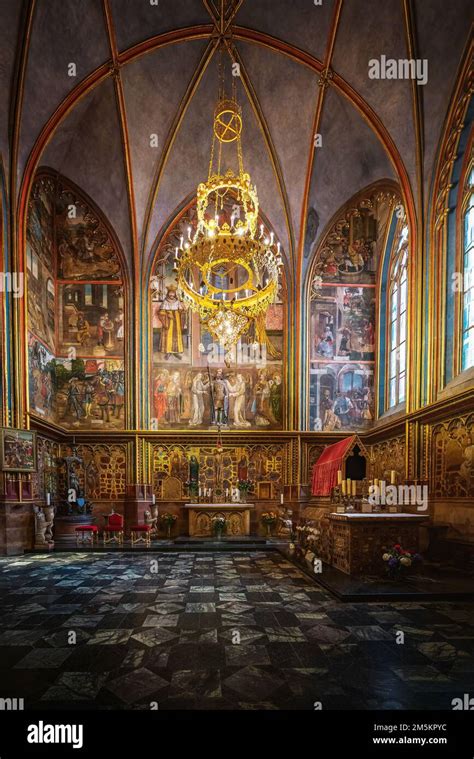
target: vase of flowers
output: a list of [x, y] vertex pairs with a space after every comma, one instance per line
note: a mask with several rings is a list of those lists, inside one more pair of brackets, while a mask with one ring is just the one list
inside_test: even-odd
[[246, 503], [247, 499], [247, 493], [251, 490], [252, 484], [250, 480], [238, 480], [238, 486], [240, 501], [242, 503]]
[[171, 537], [171, 530], [174, 524], [177, 520], [177, 515], [167, 512], [160, 515], [160, 520], [167, 530], [167, 538], [170, 539]]
[[406, 550], [399, 544], [395, 544], [392, 548], [384, 553], [382, 557], [383, 561], [386, 562], [387, 573], [390, 578], [396, 580], [402, 578], [406, 571], [415, 564], [420, 562], [422, 559], [421, 555], [417, 553], [412, 553]]
[[271, 536], [272, 529], [278, 520], [278, 516], [275, 512], [269, 511], [271, 512], [263, 512], [261, 516], [261, 522], [266, 526], [267, 538]]
[[224, 516], [219, 515], [212, 518], [212, 528], [215, 536], [217, 540], [221, 540], [222, 535], [226, 528], [226, 520]]

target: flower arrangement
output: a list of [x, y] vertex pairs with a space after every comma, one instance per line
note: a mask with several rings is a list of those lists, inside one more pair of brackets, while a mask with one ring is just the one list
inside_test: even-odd
[[240, 500], [245, 503], [248, 492], [252, 489], [252, 481], [248, 480], [239, 480], [237, 484], [240, 496]]
[[252, 482], [249, 480], [239, 480], [238, 483], [238, 489], [241, 491], [247, 492], [251, 490], [252, 486]]
[[174, 524], [177, 520], [177, 515], [169, 513], [170, 512], [166, 512], [159, 516], [161, 523], [167, 527], [167, 535], [169, 539], [171, 535], [171, 530]]
[[226, 518], [223, 516], [214, 516], [212, 519], [212, 527], [214, 532], [219, 540], [226, 527]]
[[399, 544], [395, 544], [391, 549], [383, 554], [382, 558], [385, 563], [386, 561], [388, 574], [392, 577], [397, 577], [401, 575], [402, 571], [421, 561], [422, 559], [421, 555], [417, 553], [412, 553], [406, 550]]
[[266, 525], [267, 531], [267, 535], [270, 536], [271, 534], [271, 528], [277, 523], [278, 519], [278, 515], [274, 512], [270, 511], [271, 512], [263, 512], [261, 515], [261, 520], [264, 525]]

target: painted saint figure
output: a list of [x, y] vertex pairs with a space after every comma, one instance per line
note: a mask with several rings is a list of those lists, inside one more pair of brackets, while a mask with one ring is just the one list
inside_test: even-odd
[[207, 391], [208, 387], [208, 382], [203, 377], [202, 373], [198, 372], [193, 379], [191, 388], [192, 400], [192, 415], [189, 421], [189, 426], [197, 426], [202, 425], [205, 406], [204, 401], [204, 395]]
[[162, 326], [159, 332], [160, 337], [158, 350], [166, 355], [163, 357], [167, 360], [172, 356], [180, 360], [184, 352], [183, 331], [183, 312], [186, 310], [183, 304], [179, 299], [177, 293], [177, 287], [174, 285], [169, 285], [166, 289], [166, 295], [156, 314]]

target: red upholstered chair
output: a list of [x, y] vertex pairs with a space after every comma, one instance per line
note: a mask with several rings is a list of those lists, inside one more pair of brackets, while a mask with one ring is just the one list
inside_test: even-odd
[[113, 513], [108, 515], [107, 522], [103, 532], [103, 544], [105, 545], [110, 542], [116, 542], [120, 545], [123, 545], [124, 535], [124, 518], [119, 514]]
[[148, 524], [136, 524], [131, 526], [131, 544], [132, 546], [140, 542], [144, 542], [147, 548], [151, 546], [151, 539], [152, 525]]
[[95, 525], [80, 525], [75, 528], [76, 536], [76, 545], [79, 546], [79, 544], [89, 544], [93, 546], [95, 540], [98, 544], [99, 538], [98, 527]]

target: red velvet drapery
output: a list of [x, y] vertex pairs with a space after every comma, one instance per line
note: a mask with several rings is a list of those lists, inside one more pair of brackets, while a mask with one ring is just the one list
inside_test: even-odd
[[312, 495], [323, 496], [330, 495], [332, 489], [337, 483], [337, 471], [342, 468], [343, 459], [353, 442], [356, 436], [353, 435], [327, 447], [313, 466], [312, 477]]

